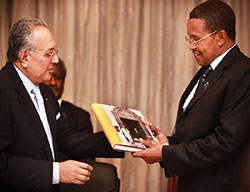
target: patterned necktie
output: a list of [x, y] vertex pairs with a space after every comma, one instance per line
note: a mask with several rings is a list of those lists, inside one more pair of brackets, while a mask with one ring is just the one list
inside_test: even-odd
[[202, 90], [206, 89], [208, 85], [206, 81], [206, 79], [212, 70], [211, 66], [209, 65], [210, 66], [205, 66], [203, 69], [203, 71], [200, 77], [200, 79], [196, 90], [195, 95], [199, 95]]
[[36, 107], [39, 112], [39, 104], [37, 96], [39, 87], [38, 90], [35, 86], [31, 91], [31, 92], [34, 96], [34, 99], [36, 103]]

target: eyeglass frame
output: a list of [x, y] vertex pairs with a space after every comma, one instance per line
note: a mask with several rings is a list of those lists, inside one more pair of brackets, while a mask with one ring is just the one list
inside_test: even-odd
[[207, 38], [208, 37], [212, 36], [213, 35], [219, 31], [220, 30], [216, 30], [212, 32], [197, 40], [191, 39], [189, 35], [187, 35], [186, 34], [185, 39], [187, 42], [196, 44], [201, 41]]
[[57, 49], [53, 49], [53, 51], [52, 52], [46, 51], [42, 51], [35, 49], [30, 48], [30, 49], [27, 50], [36, 52], [40, 53], [44, 54], [43, 55], [48, 57], [51, 58], [56, 55], [58, 55], [59, 50]]

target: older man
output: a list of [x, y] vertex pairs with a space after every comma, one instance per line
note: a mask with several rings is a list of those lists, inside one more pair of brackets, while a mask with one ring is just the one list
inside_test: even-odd
[[10, 33], [7, 53], [8, 61], [6, 65], [0, 72], [0, 162], [0, 185], [1, 191], [15, 191], [22, 192], [37, 191], [41, 192], [58, 191], [60, 187], [56, 184], [64, 183], [84, 184], [89, 178], [92, 168], [90, 165], [77, 161], [70, 160], [62, 162], [58, 162], [58, 152], [61, 151], [65, 153], [70, 157], [75, 159], [99, 156], [104, 157], [108, 156], [117, 157], [123, 156], [125, 154], [114, 152], [111, 148], [103, 133], [101, 132], [89, 136], [84, 133], [75, 133], [73, 129], [65, 123], [64, 118], [60, 113], [57, 101], [52, 91], [43, 82], [50, 80], [54, 64], [58, 63], [57, 49], [56, 42], [52, 34], [45, 23], [39, 19], [31, 18], [23, 18], [15, 23]]

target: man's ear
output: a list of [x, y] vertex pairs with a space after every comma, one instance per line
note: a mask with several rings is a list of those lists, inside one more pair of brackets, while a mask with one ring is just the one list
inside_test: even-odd
[[19, 51], [18, 56], [18, 60], [19, 58], [20, 64], [21, 64], [23, 68], [27, 68], [28, 64], [29, 56], [28, 51], [25, 49], [21, 49], [23, 50]]
[[220, 30], [217, 34], [218, 42], [218, 46], [221, 47], [225, 42], [228, 37], [226, 31], [224, 30]]

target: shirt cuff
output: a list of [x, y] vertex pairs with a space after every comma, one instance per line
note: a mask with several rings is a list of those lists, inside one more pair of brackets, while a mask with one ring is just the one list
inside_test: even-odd
[[59, 184], [59, 162], [53, 162], [53, 173], [52, 184]]

